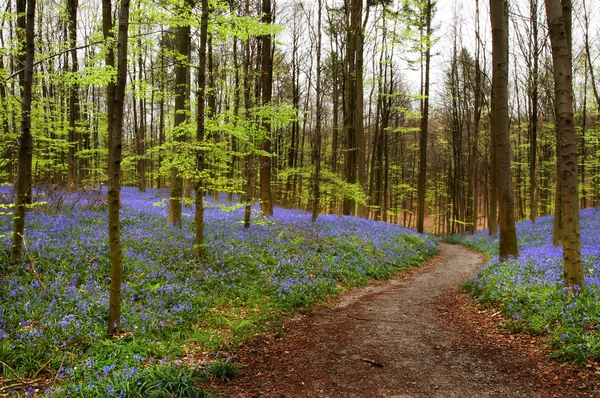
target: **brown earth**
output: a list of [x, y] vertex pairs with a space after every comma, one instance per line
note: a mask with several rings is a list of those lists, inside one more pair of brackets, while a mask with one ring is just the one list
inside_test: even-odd
[[239, 377], [227, 383], [215, 383], [210, 387], [217, 397], [509, 397], [580, 397], [597, 396], [600, 386], [596, 375], [600, 373], [597, 365], [592, 363], [579, 367], [550, 361], [542, 339], [512, 334], [501, 327], [503, 320], [498, 311], [477, 309], [464, 294], [458, 293], [458, 288], [484, 261], [480, 255], [463, 247], [442, 244], [440, 256], [418, 269], [399, 274], [394, 280], [374, 283], [364, 288], [350, 291], [334, 299], [326, 306], [306, 315], [299, 315], [285, 323], [282, 337], [263, 337], [252, 341], [234, 356], [234, 361], [243, 364]]

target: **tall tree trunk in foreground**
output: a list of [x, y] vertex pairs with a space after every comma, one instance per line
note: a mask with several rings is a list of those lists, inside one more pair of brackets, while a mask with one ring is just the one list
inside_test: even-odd
[[493, 115], [494, 125], [496, 160], [496, 167], [495, 171], [498, 184], [499, 198], [500, 250], [499, 255], [501, 260], [506, 260], [510, 256], [518, 257], [518, 249], [514, 210], [514, 199], [511, 174], [508, 98], [508, 58], [509, 54], [508, 41], [508, 2], [504, 0], [490, 0], [490, 7], [492, 34], [493, 80], [493, 94], [494, 98], [492, 111]]
[[[120, 230], [120, 195], [121, 161], [125, 90], [127, 75], [127, 53], [130, 0], [121, 0], [118, 24], [117, 51], [117, 76], [113, 91], [114, 96], [110, 98], [110, 91], [106, 101], [113, 104], [107, 108], [113, 114], [108, 114], [108, 122], [112, 127], [112, 132], [109, 143], [108, 186], [108, 229], [111, 264], [111, 276], [107, 335], [116, 335], [120, 322], [122, 271], [122, 264]], [[104, 25], [108, 22], [110, 26], [103, 26], [105, 38], [109, 35], [112, 27], [111, 16], [111, 7], [110, 0], [103, 0], [103, 13]]]
[[[555, 101], [556, 139], [556, 169], [555, 192], [555, 206], [553, 238], [553, 244], [557, 247], [561, 246], [563, 228], [562, 223], [563, 218], [562, 211], [563, 207], [562, 202], [562, 168], [564, 163], [561, 159], [562, 150], [561, 136], [558, 105], [558, 100]], [[569, 75], [571, 75], [572, 67], [572, 5], [571, 0], [561, 0], [558, 6], [561, 11], [561, 17], [563, 18], [564, 32], [567, 42], [566, 52], [568, 53], [569, 65]], [[572, 88], [572, 80], [571, 82], [571, 90]]]
[[[583, 267], [581, 259], [579, 215], [578, 180], [578, 168], [577, 145], [574, 122], [572, 79], [572, 72], [569, 29], [570, 23], [570, 1], [566, 8], [561, 7], [561, 0], [545, 0], [549, 30], [552, 47], [553, 69], [555, 85], [556, 105], [558, 124], [560, 157], [556, 161], [561, 163], [560, 184], [562, 223], [561, 229], [563, 246], [565, 286], [571, 291], [584, 288]], [[566, 5], [564, 0], [562, 6]]]
[[[24, 64], [23, 70], [19, 75], [22, 96], [21, 117], [21, 131], [18, 156], [18, 167], [16, 187], [16, 202], [14, 218], [14, 226], [10, 262], [15, 263], [21, 260], [26, 208], [31, 189], [31, 168], [33, 149], [33, 141], [31, 133], [31, 115], [33, 72], [35, 51], [34, 34], [35, 12], [35, 0], [17, 0], [18, 26], [25, 34], [25, 42], [20, 59]], [[23, 46], [22, 40], [18, 47]]]
[[422, 95], [423, 95], [420, 126], [420, 156], [418, 180], [418, 203], [417, 230], [420, 234], [424, 232], [426, 184], [427, 154], [427, 146], [429, 107], [429, 91], [431, 47], [431, 28], [432, 6], [431, 0], [427, 0], [426, 17], [425, 55], [425, 77]]
[[530, 92], [531, 110], [529, 124], [530, 150], [530, 218], [533, 224], [536, 219], [538, 210], [537, 201], [537, 132], [538, 118], [539, 96], [539, 45], [538, 10], [538, 0], [532, 0], [530, 7], [531, 30], [532, 34], [530, 39], [532, 44], [531, 53], [533, 67], [530, 73]]
[[[146, 100], [144, 99], [144, 95], [139, 95], [139, 106], [140, 114], [139, 127], [136, 132], [136, 155], [139, 157], [136, 162], [138, 177], [138, 187], [141, 193], [146, 191], [146, 161], [145, 157], [146, 137]], [[142, 51], [138, 55], [139, 81], [142, 82], [143, 77], [143, 73], [142, 73], [144, 65], [142, 57]], [[140, 48], [143, 48], [142, 41], [140, 38], [139, 43]]]
[[[270, 106], [272, 97], [273, 66], [272, 51], [272, 40], [271, 35], [262, 35], [261, 78], [262, 106]], [[273, 215], [273, 207], [271, 187], [271, 156], [262, 154], [259, 158], [260, 166], [260, 186], [261, 208], [263, 215], [268, 216]], [[263, 120], [263, 128], [266, 134], [261, 143], [261, 150], [269, 154], [271, 153], [271, 124], [269, 120]], [[272, 23], [272, 19], [271, 0], [262, 0], [262, 22], [266, 24]]]
[[[191, 29], [189, 25], [184, 25], [176, 27], [176, 47], [177, 53], [175, 69], [175, 91], [174, 140], [177, 142], [184, 142], [186, 138], [187, 133], [185, 124], [189, 115], [190, 82], [188, 77], [190, 69], [190, 65]], [[183, 180], [177, 167], [171, 167], [171, 182], [169, 216], [169, 222], [173, 225], [181, 228], [182, 224], [182, 212]], [[193, 0], [186, 0], [180, 12], [189, 13], [193, 5]]]
[[479, 0], [476, 0], [476, 12], [475, 31], [476, 43], [475, 66], [474, 105], [474, 126], [473, 141], [471, 149], [471, 163], [472, 165], [470, 186], [471, 214], [471, 224], [469, 227], [469, 233], [474, 234], [477, 232], [479, 207], [478, 208], [479, 195], [479, 167], [478, 156], [479, 140], [483, 98], [482, 81], [482, 73], [480, 63], [480, 53], [481, 45], [479, 14]]
[[[356, 139], [357, 157], [357, 176], [359, 185], [363, 192], [368, 192], [366, 162], [366, 144], [364, 128], [364, 97], [363, 93], [364, 47], [364, 30], [368, 15], [369, 7], [366, 8], [365, 20], [363, 21], [363, 0], [353, 0], [354, 25], [356, 44], [356, 56], [355, 73], [356, 77], [355, 96], [356, 98], [355, 109], [353, 110]], [[369, 209], [366, 204], [359, 203], [357, 213], [359, 217], [367, 218], [369, 215]]]
[[[246, 146], [245, 167], [244, 174], [245, 174], [244, 191], [244, 228], [249, 230], [251, 221], [251, 207], [253, 199], [253, 167], [254, 159], [250, 142]], [[251, 106], [250, 99], [251, 82], [250, 75], [250, 40], [246, 40], [244, 54], [244, 83], [243, 87], [244, 101], [244, 117], [248, 120], [250, 116], [250, 110]], [[246, 16], [250, 14], [250, 0], [245, 0], [245, 7], [244, 11]]]
[[[205, 133], [205, 120], [206, 80], [206, 53], [208, 30], [208, 0], [202, 0], [201, 4], [202, 8], [200, 38], [198, 80], [197, 97], [197, 126], [196, 137], [198, 146], [204, 141]], [[203, 174], [205, 165], [204, 160], [204, 154], [200, 152], [197, 155], [197, 171], [195, 192], [195, 250], [197, 258], [201, 258], [203, 254], [204, 234], [204, 198], [205, 189], [203, 183]]]
[[[488, 228], [490, 236], [497, 234], [497, 226], [498, 216], [497, 212], [498, 208], [498, 190], [496, 168], [496, 145], [495, 122], [495, 116], [493, 112], [490, 112], [490, 144], [489, 148], [490, 156], [490, 169], [489, 173], [490, 177], [489, 208], [488, 219]], [[493, 88], [492, 86], [491, 105], [491, 109], [494, 109], [494, 97]]]
[[[362, 188], [366, 187], [366, 165], [364, 141], [363, 110], [363, 89], [362, 85], [363, 77], [363, 48], [364, 37], [362, 21], [363, 5], [362, 0], [345, 0], [346, 24], [346, 52], [344, 76], [345, 80], [344, 87], [344, 128], [346, 139], [346, 148], [344, 161], [346, 181], [351, 184], [359, 183]], [[343, 204], [343, 214], [354, 214], [356, 207], [356, 202], [354, 198], [345, 198]], [[366, 206], [359, 206], [359, 216], [363, 216], [367, 209]]]
[[77, 45], [77, 16], [78, 0], [67, 0], [68, 24], [68, 29], [71, 60], [71, 70], [72, 74], [69, 91], [69, 124], [68, 139], [69, 143], [68, 156], [68, 182], [70, 190], [75, 190], [82, 177], [78, 174], [82, 171], [78, 169], [78, 163], [76, 157], [79, 148], [77, 147], [79, 142], [77, 128], [78, 123], [80, 119], [79, 86], [77, 75], [78, 70]]
[[321, 101], [322, 97], [321, 88], [321, 30], [322, 8], [322, 0], [318, 0], [317, 35], [316, 62], [316, 116], [315, 137], [313, 149], [313, 164], [314, 168], [313, 183], [312, 222], [316, 222], [319, 213], [320, 195], [320, 180], [321, 158], [321, 146], [322, 142], [321, 131], [322, 118]]

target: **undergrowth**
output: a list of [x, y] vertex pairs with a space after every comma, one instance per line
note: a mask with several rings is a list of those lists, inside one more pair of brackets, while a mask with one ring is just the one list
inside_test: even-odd
[[553, 217], [542, 217], [533, 224], [529, 221], [517, 223], [517, 231], [520, 253], [519, 258], [500, 263], [496, 259], [498, 255], [498, 236], [489, 237], [487, 229], [472, 236], [454, 236], [453, 241], [481, 251], [487, 255], [490, 260], [488, 264], [465, 284], [464, 289], [484, 304], [500, 306], [504, 314], [509, 320], [507, 325], [512, 331], [548, 336], [548, 343], [553, 351], [552, 357], [569, 361], [600, 360], [600, 248], [597, 243], [597, 232], [600, 228], [600, 213], [595, 208], [581, 211], [581, 243], [586, 287], [573, 298], [568, 298], [563, 281], [563, 254], [561, 248], [555, 248], [552, 244]]
[[101, 206], [42, 207], [27, 213], [25, 238], [42, 285], [38, 281], [27, 257], [17, 266], [7, 266], [12, 224], [12, 214], [0, 215], [0, 274], [3, 282], [0, 287], [0, 377], [7, 379], [39, 380], [37, 387], [54, 397], [72, 396], [89, 397], [204, 396], [197, 386], [211, 377], [227, 380], [235, 376], [236, 369], [229, 362], [219, 360], [215, 353], [229, 352], [256, 334], [276, 331], [283, 314], [301, 307], [307, 308], [346, 288], [365, 284], [371, 279], [388, 278], [402, 269], [418, 265], [438, 252], [434, 239], [394, 225], [353, 218], [323, 215], [313, 224], [305, 211], [277, 209], [274, 216], [267, 219], [253, 205], [251, 229], [243, 229], [243, 209], [232, 203], [206, 201], [206, 255], [202, 261], [194, 261], [192, 208], [184, 209], [183, 228], [170, 227], [167, 221], [166, 191], [149, 190], [143, 194], [132, 188], [124, 188], [122, 201], [123, 281], [122, 319], [119, 336], [111, 339], [105, 337], [110, 267], [106, 227], [106, 208]]

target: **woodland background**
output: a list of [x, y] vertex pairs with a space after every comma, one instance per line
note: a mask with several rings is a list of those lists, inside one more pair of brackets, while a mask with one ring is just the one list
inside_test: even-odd
[[[198, 143], [197, 131], [201, 7], [192, 1], [137, 1], [131, 2], [127, 82], [123, 123], [122, 185], [140, 187], [183, 187], [184, 196], [190, 196], [196, 175], [196, 150], [205, 151], [203, 178], [206, 190], [259, 198], [267, 204], [265, 192], [270, 187], [273, 204], [289, 207], [314, 208], [314, 191], [319, 191], [318, 211], [359, 215], [417, 227], [419, 160], [426, 168], [424, 204], [427, 230], [444, 235], [488, 226], [492, 189], [490, 177], [490, 141], [491, 45], [487, 1], [439, 4], [434, 1], [368, 2], [359, 14], [354, 3], [335, 1], [267, 1], [268, 16], [256, 1], [209, 2], [206, 60], [205, 138]], [[116, 69], [105, 65], [106, 51], [114, 41], [103, 39], [101, 3], [72, 1], [37, 2], [34, 33], [36, 51], [31, 93], [32, 184], [38, 191], [51, 190], [57, 194], [107, 183], [108, 142], [105, 86], [116, 77]], [[557, 172], [555, 110], [551, 55], [542, 1], [512, 1], [510, 9], [510, 137], [516, 220], [554, 213]], [[600, 98], [597, 83], [599, 45], [595, 11], [589, 0], [579, 0], [573, 6], [573, 80], [579, 161], [580, 207], [596, 206], [600, 200], [598, 148]], [[0, 178], [9, 185], [15, 182], [23, 96], [19, 81], [25, 59], [17, 5], [9, 0], [2, 5], [0, 69], [3, 75], [0, 90]], [[272, 68], [272, 98], [268, 98], [263, 77]], [[358, 22], [365, 32], [352, 39], [352, 28]], [[426, 140], [426, 157], [419, 154], [421, 137]], [[267, 52], [264, 38], [276, 34]], [[362, 69], [362, 81], [355, 80], [357, 67]]]

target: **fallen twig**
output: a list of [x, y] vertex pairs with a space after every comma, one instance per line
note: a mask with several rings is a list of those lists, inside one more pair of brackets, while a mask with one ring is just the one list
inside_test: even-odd
[[55, 384], [61, 369], [64, 363], [66, 356], [63, 356], [61, 363], [56, 374], [52, 383]]
[[30, 255], [28, 247], [25, 239], [23, 235], [19, 233], [18, 234], [22, 239], [25, 252], [25, 253], [30, 262], [31, 269], [36, 279], [44, 291], [44, 292], [48, 292], [45, 286], [41, 280], [36, 270], [35, 266], [35, 262], [32, 256]]
[[14, 369], [7, 364], [1, 361], [0, 360], [0, 364], [7, 368], [18, 378], [19, 378], [19, 376]]
[[400, 320], [387, 318], [367, 318], [359, 317], [351, 315], [346, 315], [350, 318], [357, 320], [371, 322], [383, 322], [398, 323], [402, 324], [406, 322], [404, 322]]
[[32, 386], [42, 387], [46, 385], [47, 381], [40, 379], [32, 379], [28, 380], [24, 379], [11, 379], [0, 382], [0, 384], [7, 384], [0, 387], [0, 393], [10, 392], [19, 389], [27, 387], [34, 387]]
[[368, 363], [373, 366], [381, 368], [385, 366], [381, 363], [367, 358], [360, 358], [360, 360]]

